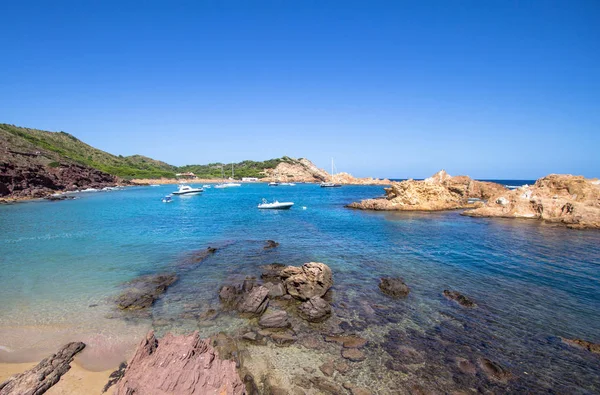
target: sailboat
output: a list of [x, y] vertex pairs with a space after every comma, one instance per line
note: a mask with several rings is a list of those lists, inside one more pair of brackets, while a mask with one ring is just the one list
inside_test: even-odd
[[342, 185], [333, 181], [334, 178], [335, 173], [334, 172], [334, 162], [332, 157], [331, 162], [331, 179], [332, 181], [328, 182], [323, 182], [320, 184], [321, 188], [332, 188], [341, 187]]
[[[225, 182], [215, 185], [215, 188], [220, 188], [218, 189], [233, 187], [240, 187], [241, 185], [240, 183], [228, 182]], [[231, 178], [233, 181], [234, 177], [234, 166], [232, 162], [232, 176]], [[224, 174], [224, 169], [222, 165], [222, 176], [223, 180], [225, 179]]]

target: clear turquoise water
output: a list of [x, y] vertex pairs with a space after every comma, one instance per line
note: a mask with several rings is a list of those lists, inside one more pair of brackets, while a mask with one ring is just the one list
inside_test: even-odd
[[[54, 343], [76, 338], [93, 343], [97, 352], [91, 356], [104, 355], [111, 363], [120, 358], [150, 325], [160, 330], [186, 331], [200, 328], [190, 312], [217, 305], [218, 286], [232, 277], [259, 274], [259, 265], [275, 262], [297, 265], [310, 261], [326, 262], [334, 271], [334, 307], [341, 318], [364, 320], [371, 324], [364, 332], [375, 349], [390, 329], [414, 327], [423, 335], [412, 339], [415, 348], [423, 346], [431, 364], [448, 365], [448, 359], [462, 353], [491, 358], [510, 368], [518, 378], [511, 389], [541, 391], [573, 389], [567, 392], [591, 393], [600, 391], [599, 357], [562, 345], [558, 336], [577, 337], [600, 343], [600, 232], [571, 230], [534, 221], [464, 218], [457, 212], [431, 213], [383, 213], [348, 210], [344, 204], [382, 194], [382, 187], [354, 186], [326, 190], [311, 184], [273, 188], [258, 184], [221, 190], [209, 189], [202, 196], [175, 197], [172, 204], [163, 204], [160, 197], [174, 190], [173, 186], [127, 188], [123, 191], [81, 194], [78, 200], [59, 202], [36, 202], [0, 207], [0, 361], [18, 360], [52, 349]], [[181, 278], [154, 307], [151, 322], [134, 322], [115, 317], [111, 299], [120, 291], [122, 283], [142, 274], [175, 270]], [[411, 288], [409, 299], [394, 303], [380, 294], [377, 287], [379, 276], [402, 275]], [[479, 309], [461, 310], [440, 295], [447, 288], [458, 290], [478, 301]], [[259, 211], [255, 207], [262, 197], [297, 203], [290, 211]], [[200, 265], [185, 265], [188, 254], [211, 245], [223, 248]], [[199, 329], [204, 333], [244, 325], [233, 317]], [[368, 319], [364, 304], [388, 306], [387, 313]], [[282, 243], [278, 249], [263, 252], [261, 243], [268, 238]], [[427, 345], [426, 338], [440, 339], [440, 347]]]

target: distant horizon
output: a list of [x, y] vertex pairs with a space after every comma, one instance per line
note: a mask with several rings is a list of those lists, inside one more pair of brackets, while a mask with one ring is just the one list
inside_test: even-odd
[[600, 113], [600, 4], [596, 2], [449, 2], [434, 0], [419, 2], [295, 2], [251, 4], [239, 1], [182, 3], [176, 6], [162, 2], [83, 2], [47, 1], [1, 3], [0, 46], [7, 61], [0, 64], [0, 121], [45, 130], [63, 130], [97, 148], [116, 155], [140, 154], [175, 165], [275, 158], [283, 156], [306, 157], [325, 170], [333, 156], [338, 169], [360, 177], [425, 178], [441, 169], [479, 179], [535, 179], [554, 173], [600, 177]]

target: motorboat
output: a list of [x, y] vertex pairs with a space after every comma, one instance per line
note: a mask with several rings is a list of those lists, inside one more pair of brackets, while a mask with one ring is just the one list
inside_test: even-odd
[[211, 187], [211, 185], [207, 184], [206, 184], [201, 187], [204, 189], [210, 189]]
[[162, 202], [165, 203], [169, 203], [173, 202], [173, 200], [171, 195], [166, 195], [168, 196], [163, 197]]
[[173, 192], [172, 194], [177, 195], [196, 195], [204, 191], [203, 190], [202, 188], [192, 188], [191, 186], [185, 185], [181, 185], [180, 184], [178, 190]]
[[279, 202], [276, 200], [270, 203], [265, 199], [262, 199], [262, 203], [257, 206], [260, 209], [279, 209], [284, 210], [289, 209], [295, 204], [292, 202]]
[[293, 186], [297, 185], [295, 183], [284, 182], [279, 184], [281, 185], [279, 186]]
[[153, 187], [160, 187], [160, 185], [158, 184], [151, 184], [148, 186]]
[[268, 186], [278, 186], [281, 184], [277, 182], [270, 182], [269, 181]]

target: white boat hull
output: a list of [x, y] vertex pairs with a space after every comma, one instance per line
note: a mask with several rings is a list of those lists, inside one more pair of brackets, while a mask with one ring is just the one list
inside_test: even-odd
[[259, 210], [260, 209], [275, 209], [284, 210], [289, 209], [295, 204], [291, 202], [275, 202], [273, 203], [263, 203], [258, 205]]

